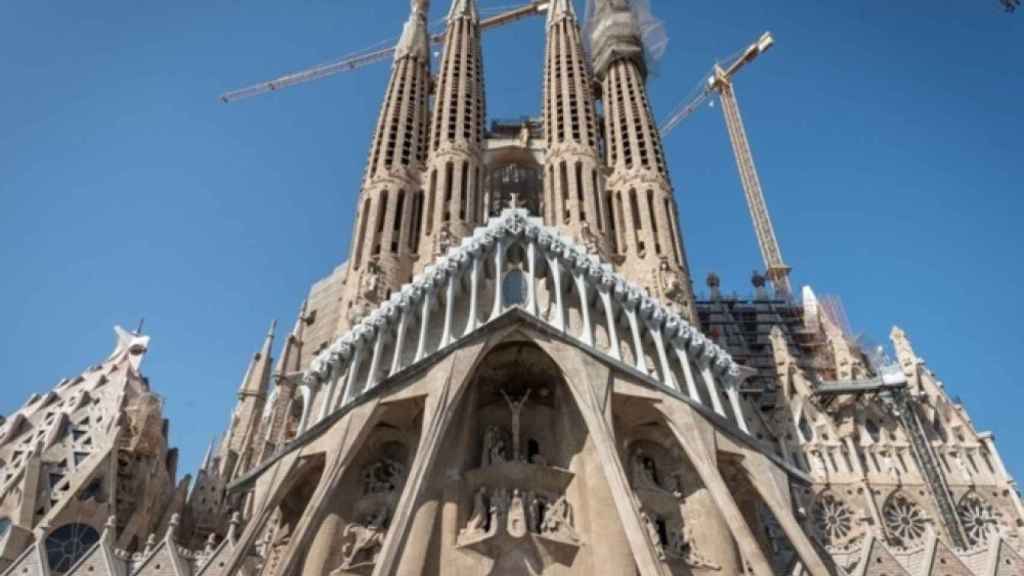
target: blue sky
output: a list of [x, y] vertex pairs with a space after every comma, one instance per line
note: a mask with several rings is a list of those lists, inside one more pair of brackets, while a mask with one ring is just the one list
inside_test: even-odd
[[[195, 468], [209, 440], [226, 426], [240, 377], [272, 318], [289, 328], [310, 284], [328, 273], [347, 253], [354, 202], [389, 67], [384, 64], [232, 105], [217, 103], [221, 92], [324, 61], [397, 36], [409, 6], [404, 0], [306, 0], [302, 2], [221, 0], [65, 2], [6, 1], [0, 12], [0, 262], [0, 316], [5, 320], [0, 413], [10, 413], [28, 397], [104, 358], [112, 348], [114, 323], [133, 327], [143, 315], [153, 344], [143, 368], [166, 403], [173, 443], [182, 449], [182, 474]], [[740, 49], [770, 29], [777, 46], [736, 78], [736, 89], [775, 226], [795, 282], [842, 298], [855, 332], [882, 343], [894, 323], [907, 329], [919, 353], [966, 404], [978, 428], [994, 431], [1011, 472], [1024, 475], [1024, 444], [1017, 414], [1024, 401], [1018, 362], [1022, 352], [1021, 261], [1021, 158], [1024, 14], [1005, 15], [996, 0], [881, 2], [651, 0], [654, 11], [664, 21], [671, 42], [650, 83], [652, 104], [662, 118], [689, 93], [715, 61]], [[749, 276], [760, 260], [719, 108], [700, 110], [665, 142], [697, 287], [711, 270], [719, 273], [727, 290], [749, 293]], [[504, 118], [540, 114], [543, 24], [536, 18], [487, 33], [485, 45], [489, 116]], [[434, 0], [430, 18], [441, 19], [448, 3]], [[513, 4], [513, 0], [481, 0], [483, 10]]]

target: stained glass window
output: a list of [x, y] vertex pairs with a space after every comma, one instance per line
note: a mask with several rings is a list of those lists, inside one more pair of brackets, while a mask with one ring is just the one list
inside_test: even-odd
[[0, 540], [2, 540], [8, 531], [11, 525], [11, 519], [4, 517], [0, 517]]
[[83, 524], [67, 524], [53, 531], [47, 538], [45, 544], [49, 566], [54, 573], [63, 574], [69, 570], [99, 541], [100, 535], [93, 527]]

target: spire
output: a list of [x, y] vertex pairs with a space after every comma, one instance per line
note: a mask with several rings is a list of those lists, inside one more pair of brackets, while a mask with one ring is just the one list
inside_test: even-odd
[[429, 58], [429, 42], [427, 30], [427, 17], [429, 6], [429, 0], [411, 0], [411, 11], [410, 16], [404, 27], [402, 35], [395, 52], [395, 61], [404, 57], [411, 56], [420, 58], [425, 61]]
[[475, 20], [479, 18], [476, 6], [476, 0], [453, 0], [448, 16], [448, 21], [458, 17], [468, 17]]
[[214, 450], [215, 439], [211, 441], [205, 454], [200, 468], [202, 470], [207, 470], [212, 460], [212, 457]]
[[288, 336], [286, 340], [279, 359], [274, 371], [278, 378], [290, 372], [297, 372], [300, 368], [301, 348], [304, 324], [307, 312], [308, 301], [304, 300], [301, 305], [299, 313], [292, 331]]
[[241, 385], [239, 392], [240, 397], [251, 395], [260, 396], [264, 395], [267, 378], [271, 364], [271, 354], [277, 321], [273, 320], [265, 337], [263, 345], [258, 353], [254, 355]]
[[627, 0], [597, 0], [597, 6], [593, 17], [594, 22], [590, 27], [593, 64], [598, 79], [602, 80], [613, 62], [620, 59], [629, 59], [636, 63], [642, 75], [646, 75], [646, 66], [644, 60], [644, 51], [636, 15]]
[[575, 19], [576, 15], [572, 0], [553, 0], [548, 7], [548, 17], [547, 21], [549, 25], [565, 14]]

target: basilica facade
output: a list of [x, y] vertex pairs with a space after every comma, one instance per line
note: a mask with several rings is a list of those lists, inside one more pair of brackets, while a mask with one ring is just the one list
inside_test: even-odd
[[891, 332], [893, 356], [862, 348], [849, 334], [837, 304], [806, 287], [791, 295], [755, 273], [752, 298], [725, 297], [714, 274], [699, 298], [689, 271], [672, 182], [647, 94], [647, 70], [636, 10], [625, 0], [595, 0], [585, 34], [570, 0], [547, 2], [542, 117], [515, 123], [487, 122], [480, 15], [473, 0], [453, 0], [437, 69], [432, 71], [426, 0], [413, 0], [394, 59], [361, 185], [349, 258], [311, 288], [286, 336], [272, 326], [246, 370], [229, 423], [196, 472], [180, 479], [160, 401], [140, 369], [150, 338], [118, 328], [116, 350], [103, 362], [31, 399], [0, 423], [0, 575], [176, 575], [693, 575], [1024, 576], [1024, 507], [990, 434], [979, 430], [898, 327]]

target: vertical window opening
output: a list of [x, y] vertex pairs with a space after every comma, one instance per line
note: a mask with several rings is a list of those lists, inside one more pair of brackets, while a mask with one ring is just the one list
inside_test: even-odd
[[635, 190], [630, 190], [629, 195], [630, 207], [633, 223], [635, 240], [638, 251], [642, 256], [645, 250], [645, 244], [641, 237], [642, 225], [638, 203], [637, 194]]
[[460, 220], [464, 222], [467, 220], [468, 208], [468, 184], [469, 168], [468, 163], [463, 162], [461, 168], [460, 197], [460, 203], [459, 216]]
[[388, 203], [388, 192], [385, 188], [381, 195], [381, 203], [379, 206], [376, 221], [376, 230], [372, 252], [373, 256], [379, 254], [381, 249], [381, 239], [383, 231], [385, 227], [385, 221]]
[[365, 198], [362, 209], [359, 215], [359, 229], [356, 240], [356, 244], [354, 258], [354, 269], [359, 270], [361, 264], [363, 247], [370, 207], [370, 198]]
[[430, 177], [429, 194], [426, 215], [426, 231], [428, 235], [432, 233], [434, 214], [435, 199], [437, 183], [437, 171], [432, 169]]
[[411, 252], [415, 253], [418, 251], [419, 237], [421, 232], [423, 212], [423, 192], [419, 191], [414, 194], [413, 209], [413, 229], [408, 238], [408, 245]]
[[593, 204], [595, 211], [595, 216], [597, 223], [598, 230], [604, 231], [604, 220], [601, 214], [602, 208], [602, 204], [600, 200], [601, 196], [598, 177], [596, 169], [591, 169], [592, 190]]
[[578, 217], [580, 222], [586, 221], [586, 216], [584, 194], [584, 189], [582, 167], [581, 162], [575, 162], [575, 178], [577, 197], [577, 207]]
[[606, 203], [608, 223], [613, 253], [618, 253], [619, 248], [618, 245], [618, 236], [614, 211], [612, 194], [608, 193], [606, 196]]
[[655, 243], [655, 251], [659, 256], [662, 252], [661, 242], [654, 205], [653, 190], [647, 190], [647, 203], [652, 229], [653, 236]]
[[679, 239], [680, 233], [678, 223], [675, 217], [675, 211], [669, 199], [666, 196], [663, 200], [664, 209], [670, 220], [671, 229], [670, 232], [674, 255], [676, 262], [682, 265], [681, 249], [679, 245]]
[[399, 190], [395, 211], [394, 213], [390, 248], [392, 253], [397, 253], [400, 242], [401, 227], [405, 202], [405, 190]]
[[571, 214], [568, 204], [568, 192], [569, 186], [568, 181], [567, 166], [564, 161], [560, 163], [559, 169], [560, 171], [559, 184], [561, 201], [562, 215], [563, 222], [569, 222]]
[[447, 162], [445, 169], [445, 192], [443, 204], [443, 222], [449, 222], [451, 215], [451, 203], [453, 192], [453, 166], [452, 162]]

